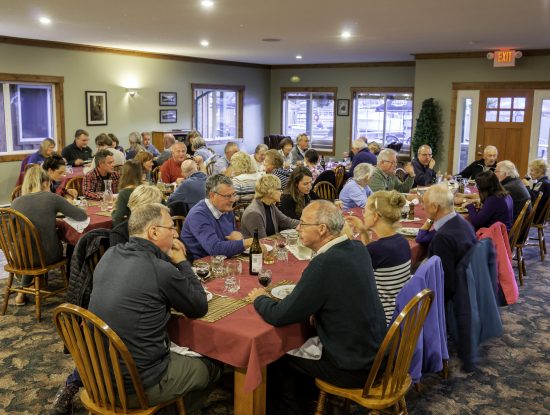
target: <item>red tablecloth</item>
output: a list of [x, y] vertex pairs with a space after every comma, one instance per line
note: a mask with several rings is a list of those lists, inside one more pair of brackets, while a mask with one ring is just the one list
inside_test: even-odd
[[99, 206], [89, 206], [87, 209], [88, 216], [90, 217], [90, 223], [82, 233], [80, 233], [64, 221], [60, 219], [57, 220], [58, 230], [58, 235], [60, 239], [72, 245], [76, 245], [79, 239], [86, 233], [93, 229], [104, 228], [110, 229], [112, 226], [112, 220], [111, 216], [105, 216], [96, 214], [101, 211]]

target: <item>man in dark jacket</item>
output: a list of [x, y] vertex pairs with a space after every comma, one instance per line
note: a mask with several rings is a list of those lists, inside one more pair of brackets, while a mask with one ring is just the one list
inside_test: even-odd
[[89, 133], [82, 129], [78, 129], [75, 133], [75, 139], [73, 143], [65, 147], [62, 151], [62, 155], [66, 160], [68, 165], [75, 166], [81, 166], [87, 161], [92, 159], [92, 150], [88, 147], [89, 137]]
[[292, 293], [279, 302], [272, 300], [263, 289], [255, 289], [249, 294], [256, 310], [266, 322], [278, 326], [307, 321], [312, 315], [322, 347], [321, 359], [316, 360], [286, 354], [277, 364], [277, 370], [270, 370], [269, 376], [272, 387], [268, 392], [268, 405], [273, 406], [273, 413], [299, 413], [298, 396], [304, 396], [295, 389], [313, 381], [317, 377], [341, 387], [363, 387], [379, 347], [386, 333], [385, 314], [377, 292], [370, 255], [362, 242], [349, 240], [346, 236], [341, 236], [344, 220], [339, 209], [330, 202], [318, 200], [311, 203], [303, 210], [298, 230], [302, 243], [317, 253], [303, 273]]
[[415, 172], [415, 178], [413, 187], [424, 186], [430, 186], [436, 182], [436, 173], [434, 169], [436, 163], [432, 156], [432, 148], [425, 144], [419, 147], [417, 151], [417, 156], [411, 163]]
[[496, 164], [495, 174], [505, 189], [509, 192], [513, 202], [513, 220], [514, 222], [522, 209], [526, 201], [531, 199], [528, 189], [519, 177], [519, 174], [514, 164], [509, 159]]
[[489, 145], [485, 147], [483, 154], [483, 158], [479, 160], [476, 160], [469, 165], [463, 170], [459, 173], [463, 178], [474, 179], [480, 173], [487, 170], [491, 170], [494, 171], [496, 167], [498, 155], [498, 150], [495, 146]]
[[358, 164], [363, 163], [368, 163], [376, 167], [377, 161], [377, 157], [371, 153], [367, 146], [366, 140], [361, 139], [354, 140], [352, 144], [351, 150], [354, 155], [350, 171], [350, 176], [353, 176], [354, 169]]

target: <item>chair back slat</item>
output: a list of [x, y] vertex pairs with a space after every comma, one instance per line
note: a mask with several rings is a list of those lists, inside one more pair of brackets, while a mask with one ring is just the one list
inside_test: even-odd
[[65, 189], [73, 189], [77, 191], [79, 197], [80, 196], [84, 196], [83, 189], [83, 177], [74, 177], [70, 179], [69, 179], [65, 186]]
[[182, 215], [174, 215], [176, 216], [172, 216], [172, 219], [176, 228], [177, 228], [178, 235], [180, 235], [185, 221], [186, 217]]
[[345, 174], [345, 170], [344, 166], [340, 165], [334, 169], [335, 177], [335, 185], [337, 192], [340, 192], [343, 186], [344, 182]]
[[524, 205], [522, 209], [518, 215], [509, 233], [509, 240], [511, 249], [515, 249], [514, 248], [519, 238], [524, 220], [525, 220], [526, 214], [529, 208], [530, 204], [530, 200], [527, 200]]
[[15, 199], [21, 196], [21, 185], [16, 185], [12, 191], [10, 200], [13, 202]]
[[151, 179], [154, 184], [155, 184], [159, 181], [158, 180], [160, 173], [160, 166], [158, 166], [154, 168], [151, 173]]
[[517, 245], [524, 245], [527, 239], [529, 232], [534, 220], [538, 206], [542, 198], [542, 193], [539, 193], [534, 202], [532, 206], [531, 210], [524, 221], [521, 227], [520, 235], [518, 238]]
[[[66, 303], [57, 307], [54, 311], [54, 322], [59, 333], [72, 356], [90, 399], [96, 405], [110, 411], [127, 412], [129, 403], [128, 394], [135, 394], [139, 404], [139, 409], [147, 409], [149, 405], [140, 377], [132, 357], [120, 337], [105, 323], [91, 312], [75, 305]], [[127, 392], [124, 380], [124, 372], [130, 377], [133, 389]], [[79, 320], [83, 324], [78, 324]]]
[[[533, 221], [535, 224], [544, 224], [547, 219], [550, 208], [550, 198], [549, 196], [545, 203], [543, 208], [540, 211], [538, 215], [535, 215], [535, 217]], [[538, 196], [539, 198], [539, 195], [542, 199], [542, 192], [540, 192]]]
[[214, 168], [216, 160], [215, 161], [215, 157], [213, 157], [213, 159], [208, 162], [206, 166], [206, 174], [209, 176], [213, 175]]
[[380, 378], [378, 371], [386, 358], [386, 366], [381, 378], [381, 395], [376, 395], [376, 399], [385, 399], [396, 395], [406, 382], [410, 365], [419, 335], [434, 298], [434, 293], [430, 289], [425, 289], [411, 299], [390, 327], [379, 349], [363, 390], [363, 398], [375, 397], [369, 394], [375, 385], [375, 381]]
[[314, 187], [313, 191], [319, 198], [331, 201], [334, 201], [336, 198], [336, 189], [332, 183], [326, 181], [322, 181], [317, 183]]

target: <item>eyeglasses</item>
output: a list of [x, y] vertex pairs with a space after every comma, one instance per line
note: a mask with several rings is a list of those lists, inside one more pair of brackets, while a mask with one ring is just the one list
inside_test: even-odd
[[432, 157], [432, 154], [431, 153], [427, 153], [425, 154], [420, 154], [420, 156], [427, 156]]
[[299, 222], [298, 226], [302, 227], [303, 226], [311, 226], [322, 225], [322, 223], [304, 223], [303, 221], [299, 221]]
[[220, 196], [226, 199], [233, 199], [237, 197], [237, 192], [226, 195], [217, 192], [213, 192]]
[[168, 226], [158, 225], [154, 225], [154, 227], [158, 227], [168, 229], [174, 231], [178, 232], [177, 231], [177, 228], [174, 226]]
[[392, 165], [397, 165], [397, 162], [396, 161], [382, 160], [384, 162], [388, 163]]

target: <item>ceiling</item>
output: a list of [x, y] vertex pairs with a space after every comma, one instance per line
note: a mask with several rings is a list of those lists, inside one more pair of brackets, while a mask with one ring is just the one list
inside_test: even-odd
[[[169, 54], [270, 65], [294, 64], [406, 61], [414, 59], [411, 54], [486, 51], [499, 48], [534, 49], [550, 49], [550, 0], [336, 0], [214, 0], [214, 6], [206, 11], [201, 5], [201, 0], [158, 0], [154, 2], [141, 0], [0, 0], [0, 35]], [[51, 25], [43, 25], [37, 21], [41, 15], [51, 18]], [[350, 30], [351, 38], [343, 40], [340, 35], [343, 30]], [[207, 48], [199, 44], [204, 38], [210, 42]], [[264, 38], [281, 39], [277, 42], [264, 42]], [[295, 58], [297, 54], [304, 56], [300, 61]]]

